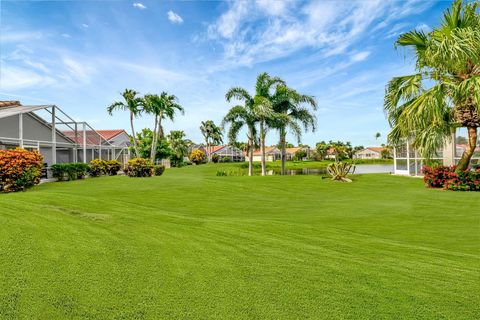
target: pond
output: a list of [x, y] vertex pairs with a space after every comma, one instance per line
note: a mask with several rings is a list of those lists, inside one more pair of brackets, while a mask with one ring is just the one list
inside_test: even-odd
[[[356, 167], [355, 174], [382, 173], [393, 173], [393, 164], [375, 164], [373, 165], [357, 165]], [[303, 168], [301, 169], [287, 169], [286, 172], [287, 175], [326, 175], [327, 173], [326, 168]], [[281, 168], [275, 169], [267, 170], [267, 175], [277, 175], [281, 174]]]

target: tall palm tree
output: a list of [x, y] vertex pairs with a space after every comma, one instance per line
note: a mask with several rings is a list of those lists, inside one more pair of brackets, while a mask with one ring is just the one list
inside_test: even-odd
[[204, 137], [206, 143], [208, 156], [207, 154], [207, 156], [209, 163], [211, 160], [211, 148], [213, 145], [217, 145], [222, 143], [223, 141], [221, 128], [215, 124], [212, 120], [208, 120], [206, 121], [202, 121], [201, 124], [200, 128], [201, 132]]
[[285, 173], [286, 149], [286, 140], [287, 130], [288, 128], [297, 139], [298, 143], [300, 143], [302, 131], [300, 127], [302, 126], [306, 132], [310, 127], [314, 131], [316, 127], [316, 118], [305, 105], [311, 106], [313, 110], [317, 110], [317, 103], [314, 97], [301, 94], [285, 85], [278, 85], [273, 98], [273, 110], [278, 114], [276, 118], [271, 121], [271, 126], [279, 130], [279, 142], [281, 150], [281, 163], [282, 161], [281, 171], [283, 176]]
[[415, 55], [417, 73], [393, 78], [387, 85], [384, 108], [392, 128], [388, 139], [395, 144], [407, 139], [426, 157], [430, 156], [443, 145], [446, 139], [451, 139], [453, 133], [457, 127], [466, 127], [468, 132], [468, 144], [458, 165], [458, 169], [463, 170], [467, 169], [477, 144], [477, 130], [480, 125], [480, 19], [478, 2], [464, 4], [461, 0], [457, 0], [446, 10], [441, 24], [428, 33], [416, 30], [403, 34], [397, 40], [395, 45], [411, 48]]
[[175, 113], [178, 111], [182, 114], [184, 114], [184, 110], [182, 106], [178, 102], [178, 98], [174, 95], [170, 95], [163, 91], [160, 95], [153, 94], [145, 95], [144, 100], [145, 111], [153, 115], [155, 119], [153, 134], [153, 139], [151, 149], [151, 161], [154, 162], [156, 155], [154, 151], [157, 149], [158, 140], [164, 138], [164, 132], [162, 124], [162, 120], [167, 119], [174, 120]]
[[230, 128], [228, 132], [228, 137], [231, 142], [235, 142], [239, 132], [243, 127], [247, 127], [247, 150], [249, 166], [248, 173], [249, 177], [253, 175], [253, 151], [255, 147], [255, 142], [257, 134], [256, 124], [257, 122], [257, 116], [253, 107], [254, 105], [253, 99], [246, 89], [235, 87], [229, 90], [226, 94], [226, 99], [229, 103], [232, 99], [243, 100], [245, 105], [238, 105], [231, 108], [222, 121], [221, 127], [225, 127], [226, 124], [230, 124]]
[[134, 148], [137, 157], [140, 156], [139, 153], [136, 135], [134, 128], [134, 118], [138, 116], [142, 112], [143, 104], [143, 99], [137, 96], [138, 92], [134, 90], [130, 89], [125, 89], [123, 93], [121, 93], [122, 97], [125, 98], [123, 102], [118, 101], [111, 104], [107, 109], [108, 113], [112, 115], [114, 110], [120, 109], [121, 110], [128, 110], [130, 114], [130, 121], [133, 140]]

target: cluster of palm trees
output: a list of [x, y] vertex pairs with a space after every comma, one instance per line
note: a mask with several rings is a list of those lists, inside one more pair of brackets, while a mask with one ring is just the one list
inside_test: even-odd
[[266, 176], [265, 142], [267, 133], [271, 130], [278, 131], [281, 149], [282, 169], [282, 174], [285, 174], [286, 146], [286, 137], [289, 130], [300, 143], [302, 128], [306, 131], [310, 129], [314, 132], [316, 125], [316, 118], [312, 111], [317, 109], [317, 103], [314, 97], [302, 94], [287, 86], [286, 82], [278, 77], [273, 77], [266, 73], [262, 73], [257, 76], [254, 94], [250, 94], [247, 90], [239, 87], [232, 87], [226, 94], [226, 100], [230, 103], [233, 99], [244, 103], [232, 107], [222, 121], [222, 128], [229, 124], [228, 136], [231, 142], [235, 141], [241, 130], [245, 128], [247, 132], [247, 150], [249, 162], [248, 175], [253, 175], [253, 153], [257, 139], [260, 147], [261, 157], [261, 174]]
[[224, 142], [223, 141], [222, 128], [218, 126], [211, 120], [201, 122], [200, 130], [205, 140], [206, 145], [207, 149], [206, 148], [207, 154], [207, 160], [208, 162], [212, 161], [211, 153], [212, 149], [212, 146], [218, 145]]
[[[113, 111], [119, 109], [129, 111], [130, 115], [130, 120], [133, 144], [136, 156], [140, 155], [136, 133], [134, 127], [134, 119], [143, 113], [144, 113], [154, 116], [154, 123], [153, 136], [151, 146], [150, 159], [153, 163], [155, 159], [158, 141], [165, 138], [164, 130], [161, 122], [166, 119], [173, 121], [177, 112], [184, 114], [184, 109], [178, 102], [177, 96], [163, 92], [160, 94], [147, 94], [142, 97], [137, 91], [130, 89], [125, 89], [123, 93], [121, 93], [124, 101], [118, 101], [111, 104], [107, 109], [110, 115], [112, 115]], [[168, 139], [174, 141], [178, 141], [179, 133], [172, 133], [175, 136]]]

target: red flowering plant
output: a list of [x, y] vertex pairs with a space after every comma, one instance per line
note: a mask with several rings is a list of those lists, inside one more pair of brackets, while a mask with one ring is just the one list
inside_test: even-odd
[[456, 172], [454, 176], [449, 180], [446, 183], [444, 187], [445, 189], [455, 191], [480, 191], [480, 168], [475, 171], [462, 171]]
[[0, 192], [9, 192], [22, 191], [40, 182], [41, 173], [43, 158], [38, 152], [32, 152], [19, 148], [12, 150], [0, 150]]
[[434, 167], [426, 166], [421, 170], [424, 175], [424, 181], [427, 187], [434, 188], [443, 188], [448, 180], [452, 179], [455, 174], [456, 166], [440, 166]]

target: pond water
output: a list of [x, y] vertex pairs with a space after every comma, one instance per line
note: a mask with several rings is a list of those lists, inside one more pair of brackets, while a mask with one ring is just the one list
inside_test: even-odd
[[[393, 173], [394, 167], [393, 169], [393, 164], [376, 164], [374, 165], [356, 165], [355, 175], [356, 174], [381, 173]], [[302, 169], [290, 169], [286, 170], [286, 175], [326, 175], [327, 173], [326, 168], [316, 168], [314, 169], [304, 168]], [[277, 175], [281, 174], [281, 169], [275, 169], [271, 170], [267, 170], [267, 175]]]

